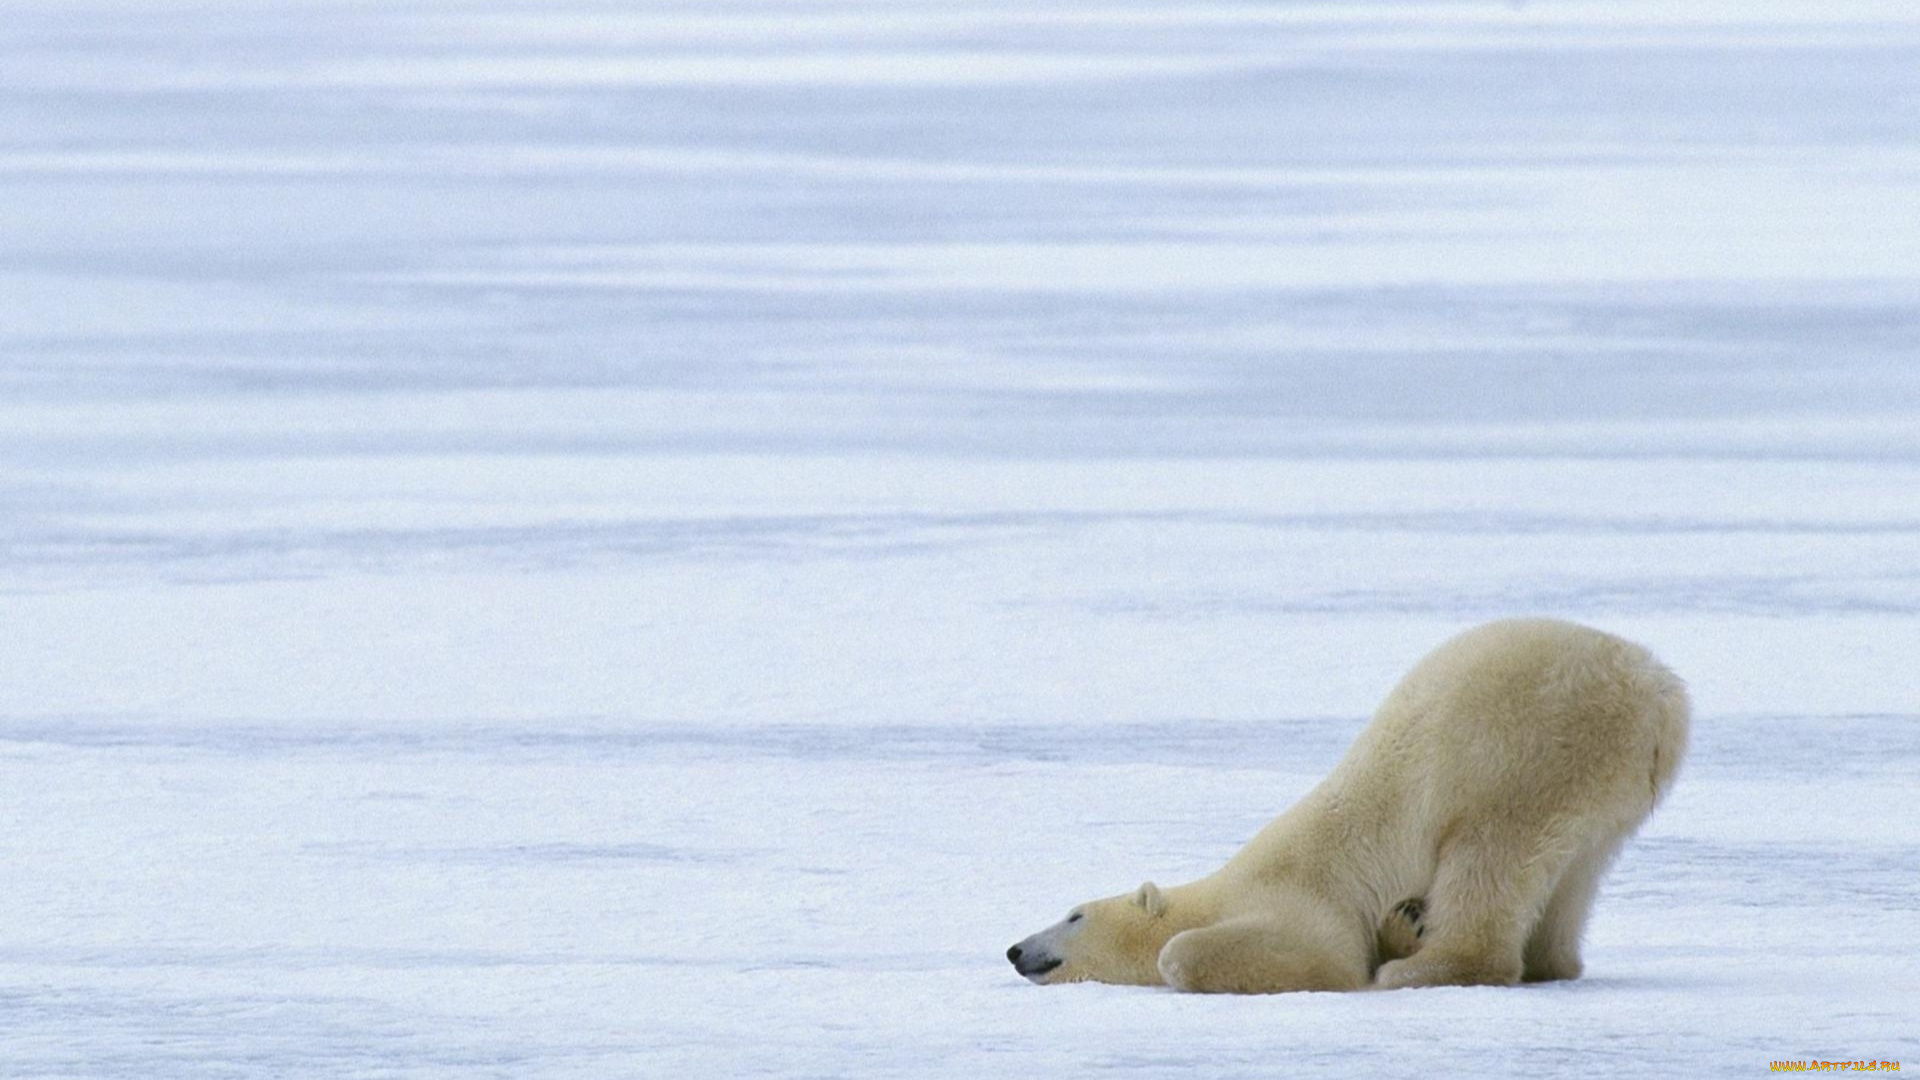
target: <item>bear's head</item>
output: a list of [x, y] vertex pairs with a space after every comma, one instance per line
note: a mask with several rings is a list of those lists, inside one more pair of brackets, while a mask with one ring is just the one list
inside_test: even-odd
[[1132, 892], [1079, 905], [1062, 921], [1019, 942], [1006, 952], [1019, 974], [1037, 984], [1046, 985], [1085, 981], [1127, 985], [1162, 985], [1157, 956], [1171, 934], [1166, 922], [1168, 899], [1150, 881]]

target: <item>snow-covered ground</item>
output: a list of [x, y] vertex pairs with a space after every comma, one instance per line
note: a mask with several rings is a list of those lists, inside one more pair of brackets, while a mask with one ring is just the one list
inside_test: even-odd
[[[681, 4], [16, 0], [0, 7], [0, 1067], [6, 1077], [1119, 1076], [1761, 1074], [1774, 1059], [1920, 1060], [1920, 6], [1903, 0], [1266, 4], [945, 0]], [[1205, 874], [1327, 770], [1399, 672], [1454, 629], [1513, 612], [1572, 616], [1646, 641], [1691, 683], [1699, 714], [1687, 770], [1603, 893], [1581, 982], [1537, 988], [1220, 1000], [1105, 987], [1032, 988], [1005, 965], [1003, 948], [1088, 897]]]

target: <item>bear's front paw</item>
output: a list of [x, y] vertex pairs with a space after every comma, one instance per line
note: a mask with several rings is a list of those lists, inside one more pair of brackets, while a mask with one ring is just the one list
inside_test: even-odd
[[1410, 925], [1416, 938], [1424, 937], [1424, 926], [1425, 904], [1423, 899], [1416, 897], [1400, 902], [1394, 909], [1393, 914]]
[[1417, 973], [1409, 971], [1408, 959], [1397, 959], [1384, 964], [1376, 971], [1373, 985], [1380, 989], [1398, 989], [1421, 984], [1414, 981]]
[[1157, 968], [1165, 985], [1173, 990], [1183, 992], [1198, 992], [1202, 989], [1192, 975], [1190, 968], [1178, 957], [1163, 952], [1159, 958]]
[[1383, 964], [1376, 973], [1373, 985], [1380, 989], [1393, 989], [1434, 986], [1472, 986], [1481, 985], [1510, 986], [1519, 982], [1520, 968], [1519, 962], [1507, 963], [1478, 958], [1445, 955], [1428, 948], [1411, 957]]
[[1385, 917], [1376, 936], [1376, 958], [1381, 962], [1404, 959], [1419, 951], [1425, 931], [1424, 924], [1425, 904], [1420, 898], [1413, 898], [1396, 905]]

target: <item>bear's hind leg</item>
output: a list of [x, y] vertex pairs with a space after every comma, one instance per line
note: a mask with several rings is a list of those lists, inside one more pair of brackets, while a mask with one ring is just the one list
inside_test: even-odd
[[1520, 836], [1500, 836], [1497, 829], [1486, 829], [1455, 839], [1440, 856], [1438, 872], [1427, 895], [1424, 938], [1416, 954], [1381, 965], [1374, 983], [1380, 988], [1516, 984], [1524, 974], [1523, 953], [1528, 937], [1578, 847], [1560, 842], [1547, 829]]
[[1168, 987], [1185, 992], [1254, 994], [1299, 991], [1330, 991], [1359, 989], [1369, 982], [1363, 949], [1342, 949], [1314, 935], [1312, 927], [1291, 926], [1274, 917], [1237, 919], [1176, 934], [1161, 951], [1157, 965]]
[[1580, 949], [1585, 926], [1602, 879], [1623, 846], [1626, 834], [1607, 839], [1581, 853], [1562, 877], [1525, 946], [1522, 977], [1525, 982], [1536, 982], [1577, 979], [1583, 971]]

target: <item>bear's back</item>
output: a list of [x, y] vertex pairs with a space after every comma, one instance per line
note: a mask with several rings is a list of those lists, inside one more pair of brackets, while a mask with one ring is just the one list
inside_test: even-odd
[[1644, 781], [1663, 749], [1670, 760], [1653, 786], [1663, 790], [1685, 741], [1685, 697], [1679, 681], [1640, 646], [1589, 627], [1551, 619], [1510, 619], [1479, 626], [1444, 642], [1421, 660], [1391, 691], [1353, 751], [1350, 781], [1394, 784], [1402, 801], [1410, 797], [1433, 805], [1423, 816], [1445, 818], [1447, 805], [1475, 808], [1520, 805], [1544, 811], [1561, 804], [1591, 804], [1605, 789]]

